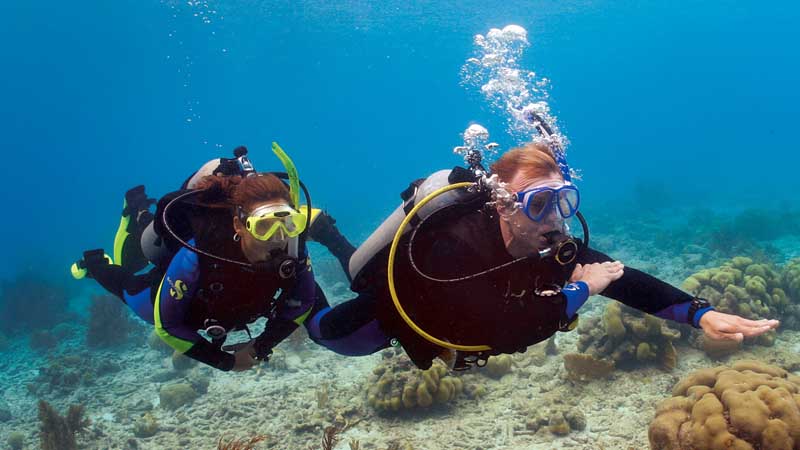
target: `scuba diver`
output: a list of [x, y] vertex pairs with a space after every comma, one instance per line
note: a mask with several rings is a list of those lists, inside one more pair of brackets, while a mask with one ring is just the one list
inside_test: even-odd
[[[121, 299], [142, 319], [154, 325], [157, 335], [178, 352], [218, 369], [241, 371], [269, 358], [273, 347], [290, 335], [310, 314], [327, 306], [325, 295], [315, 281], [305, 243], [309, 237], [326, 246], [342, 262], [346, 262], [355, 249], [334, 226], [335, 221], [325, 213], [311, 207], [311, 199], [290, 158], [276, 143], [272, 149], [286, 167], [286, 173], [257, 173], [249, 160], [246, 147], [237, 148], [232, 159], [223, 158], [210, 161], [184, 182], [181, 189], [160, 199], [155, 216], [148, 210], [155, 200], [147, 198], [141, 185], [127, 192], [120, 226], [115, 241], [113, 260], [101, 250], [90, 250], [71, 268], [76, 279], [87, 276]], [[244, 344], [223, 346], [228, 333], [237, 330], [250, 331], [246, 326], [261, 317], [267, 317], [267, 323], [262, 334]], [[307, 205], [300, 206], [300, 188], [304, 191]], [[142, 274], [137, 274], [152, 263], [153, 267]]]
[[[413, 183], [401, 195], [403, 203], [352, 255], [349, 266], [356, 298], [332, 308], [321, 309], [310, 320], [309, 331], [318, 342], [341, 354], [364, 355], [399, 343], [418, 368], [428, 369], [437, 356], [457, 371], [484, 365], [490, 356], [505, 353], [524, 352], [528, 346], [544, 341], [559, 331], [568, 332], [577, 326], [578, 311], [591, 295], [599, 294], [658, 317], [700, 328], [711, 338], [737, 340], [762, 334], [780, 325], [777, 320], [754, 321], [716, 311], [706, 300], [690, 295], [650, 275], [629, 267], [590, 247], [588, 225], [579, 211], [580, 192], [573, 182], [565, 155], [551, 129], [540, 116], [529, 110], [526, 117], [544, 139], [504, 153], [488, 171], [481, 165], [482, 153], [476, 149], [463, 149], [469, 169], [459, 167], [439, 172]], [[571, 235], [567, 220], [576, 216], [583, 229], [583, 239]]]

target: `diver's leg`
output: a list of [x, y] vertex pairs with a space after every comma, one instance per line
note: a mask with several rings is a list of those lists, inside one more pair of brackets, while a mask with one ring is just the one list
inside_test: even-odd
[[158, 288], [165, 273], [156, 266], [145, 274], [139, 275], [130, 275], [123, 290], [123, 300], [134, 313], [142, 320], [150, 324], [154, 324], [154, 294], [158, 292]]
[[86, 270], [88, 276], [95, 279], [102, 287], [112, 294], [118, 297], [124, 301], [123, 294], [124, 286], [127, 279], [130, 275], [127, 271], [123, 270], [121, 266], [110, 263], [102, 249], [85, 251], [83, 259], [79, 262]]
[[309, 237], [315, 241], [325, 246], [339, 261], [348, 279], [351, 280], [349, 269], [349, 262], [350, 258], [356, 249], [338, 229], [335, 225], [335, 219], [322, 210], [314, 220], [311, 225], [309, 231]]
[[128, 305], [131, 310], [143, 320], [149, 323], [153, 323], [153, 309], [151, 295], [156, 289], [163, 273], [156, 268], [143, 275], [137, 275], [129, 272], [119, 265], [109, 263], [102, 249], [98, 250], [91, 250], [84, 253], [83, 261], [89, 277], [93, 278], [105, 289]]
[[149, 206], [156, 202], [146, 196], [144, 186], [140, 185], [128, 190], [125, 195], [125, 199], [120, 224], [115, 237], [113, 261], [127, 271], [131, 273], [135, 273], [145, 268], [148, 264], [148, 260], [142, 252], [140, 241], [144, 229], [153, 219], [153, 215], [149, 210]]
[[[350, 356], [358, 356], [369, 355], [389, 346], [389, 339], [380, 328], [376, 316], [375, 297], [362, 292], [358, 297], [338, 305], [332, 308], [318, 300], [319, 309], [316, 304], [312, 315], [305, 323], [309, 336], [313, 341], [339, 354]], [[318, 296], [323, 294], [318, 288]]]

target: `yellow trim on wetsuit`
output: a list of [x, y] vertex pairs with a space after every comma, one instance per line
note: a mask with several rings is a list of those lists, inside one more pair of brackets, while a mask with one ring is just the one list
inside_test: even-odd
[[160, 317], [160, 300], [163, 284], [167, 276], [165, 273], [159, 285], [154, 304], [154, 321], [156, 334], [165, 342], [180, 353], [185, 353], [193, 347], [195, 343], [181, 339], [171, 335], [162, 325]]
[[309, 308], [305, 313], [298, 317], [292, 321], [298, 325], [302, 325], [305, 321], [311, 312], [313, 308], [314, 305], [313, 305], [309, 307]]
[[[313, 224], [319, 216], [322, 211], [321, 209], [317, 208], [311, 208], [311, 219], [310, 224], [313, 225]], [[308, 212], [308, 205], [302, 205], [298, 208], [297, 208], [299, 212], [305, 216], [307, 216]]]
[[471, 352], [489, 351], [491, 347], [484, 345], [466, 345], [454, 344], [437, 338], [427, 333], [410, 318], [403, 308], [396, 292], [394, 281], [394, 264], [396, 253], [400, 240], [407, 225], [421, 208], [433, 199], [440, 195], [453, 190], [465, 187], [474, 186], [474, 182], [461, 182], [442, 187], [429, 194], [414, 206], [414, 207], [406, 216], [396, 232], [390, 248], [387, 275], [390, 294], [395, 307], [402, 318], [410, 328], [423, 338], [432, 343], [448, 349]]
[[[122, 254], [125, 241], [130, 235], [127, 230], [128, 226], [129, 226], [131, 217], [128, 215], [123, 215], [120, 220], [120, 224], [114, 239], [113, 261], [117, 261], [120, 265], [122, 262]], [[125, 200], [123, 204], [123, 211], [127, 210], [127, 201]]]

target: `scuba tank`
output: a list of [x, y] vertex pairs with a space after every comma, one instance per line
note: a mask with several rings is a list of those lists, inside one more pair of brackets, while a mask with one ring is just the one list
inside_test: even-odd
[[[451, 170], [446, 169], [435, 172], [426, 178], [416, 180], [410, 183], [408, 188], [401, 193], [402, 202], [360, 246], [350, 258], [349, 271], [352, 279], [357, 282], [362, 271], [379, 253], [390, 245], [400, 225], [417, 202], [439, 189], [459, 181], [465, 177], [470, 176], [464, 168], [458, 167]], [[440, 209], [471, 200], [475, 198], [476, 192], [469, 192], [465, 190], [453, 190], [436, 197], [418, 211], [412, 225], [417, 225]], [[403, 235], [412, 231], [412, 226], [403, 230]]]

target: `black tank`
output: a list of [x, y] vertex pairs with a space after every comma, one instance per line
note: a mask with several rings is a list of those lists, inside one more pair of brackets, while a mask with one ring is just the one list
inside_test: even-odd
[[[557, 331], [564, 315], [565, 303], [563, 296], [543, 297], [534, 294], [536, 275], [552, 269], [532, 260], [525, 260], [486, 274], [456, 282], [437, 282], [422, 277], [410, 264], [408, 252], [410, 233], [405, 236], [398, 249], [395, 265], [395, 284], [402, 306], [417, 325], [437, 338], [463, 345], [490, 345], [492, 354], [521, 352], [528, 346], [547, 339]], [[436, 214], [423, 223], [413, 242], [413, 258], [418, 268], [429, 276], [441, 279], [453, 279], [478, 273], [515, 260], [505, 249], [497, 215], [485, 209], [483, 200], [460, 206]], [[398, 339], [417, 366], [427, 368], [442, 349], [424, 339], [411, 329], [399, 315], [389, 295], [386, 270], [388, 248], [376, 257], [365, 270], [370, 275], [353, 288], [371, 292], [379, 298], [377, 315], [383, 330], [390, 336]], [[574, 267], [559, 268], [558, 282], [563, 285]]]

